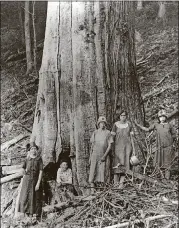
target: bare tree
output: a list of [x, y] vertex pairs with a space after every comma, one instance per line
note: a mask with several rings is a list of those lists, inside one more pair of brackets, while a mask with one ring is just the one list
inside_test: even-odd
[[20, 26], [21, 36], [22, 44], [24, 45], [25, 44], [24, 33], [24, 24], [23, 20], [22, 7], [23, 2], [18, 2], [18, 6], [19, 20]]
[[138, 0], [137, 3], [137, 10], [141, 10], [143, 6], [142, 5], [142, 0]]
[[25, 20], [24, 24], [25, 32], [25, 37], [26, 51], [26, 55], [27, 69], [26, 73], [27, 75], [32, 71], [33, 67], [32, 56], [31, 48], [31, 44], [30, 27], [30, 14], [31, 14], [29, 9], [30, 3], [31, 2], [27, 1], [25, 3]]
[[160, 18], [164, 18], [166, 13], [166, 9], [165, 2], [164, 1], [160, 1], [158, 2], [159, 6], [158, 17]]
[[[144, 114], [136, 70], [136, 59], [134, 39], [134, 3], [129, 1], [121, 1], [119, 2], [49, 2], [48, 6], [45, 38], [42, 63], [39, 75], [39, 85], [33, 131], [31, 140], [35, 140], [38, 145], [42, 147], [42, 153], [45, 166], [50, 162], [56, 162], [58, 156], [62, 151], [69, 150], [72, 163], [73, 176], [75, 185], [86, 186], [88, 178], [89, 141], [91, 134], [95, 129], [97, 120], [100, 115], [106, 115], [110, 128], [114, 122], [120, 110], [124, 109], [128, 111], [130, 120], [133, 124], [133, 119], [138, 118], [142, 123], [144, 120]], [[85, 193], [85, 189], [81, 188], [82, 192]]]

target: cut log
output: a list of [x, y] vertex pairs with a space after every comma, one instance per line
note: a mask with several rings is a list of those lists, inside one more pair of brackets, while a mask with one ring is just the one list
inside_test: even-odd
[[22, 168], [18, 168], [20, 169], [15, 169], [3, 171], [2, 170], [2, 174], [5, 175], [13, 174], [23, 172], [24, 169]]
[[12, 170], [17, 170], [22, 168], [22, 164], [17, 164], [19, 165], [7, 166], [2, 167], [2, 172], [6, 173], [7, 172], [11, 171]]
[[0, 180], [0, 184], [3, 184], [18, 178], [21, 178], [23, 176], [23, 172], [19, 172], [14, 174], [1, 178]]
[[21, 134], [11, 140], [6, 142], [1, 145], [1, 151], [2, 151], [9, 148], [15, 144], [23, 139], [28, 137], [28, 135], [25, 135]]

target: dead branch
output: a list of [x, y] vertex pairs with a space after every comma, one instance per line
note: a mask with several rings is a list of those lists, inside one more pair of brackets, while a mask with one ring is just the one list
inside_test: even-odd
[[32, 131], [28, 128], [19, 122], [14, 123], [17, 125], [18, 125], [26, 130], [30, 133], [32, 133]]
[[[166, 185], [164, 185], [164, 184], [160, 182], [155, 179], [151, 178], [146, 175], [144, 175], [137, 173], [130, 171], [132, 170], [127, 170], [123, 167], [118, 167], [120, 168], [115, 168], [115, 172], [117, 173], [121, 173], [121, 171], [127, 174], [135, 177], [136, 178], [141, 179], [139, 180], [144, 180], [148, 182], [162, 187], [166, 187]], [[170, 188], [173, 188], [171, 185]]]
[[1, 151], [2, 151], [9, 148], [18, 142], [28, 137], [30, 135], [25, 135], [21, 134], [11, 140], [6, 142], [1, 145]]
[[176, 115], [176, 113], [177, 115], [179, 111], [177, 107], [172, 113], [171, 112], [169, 116], [168, 114], [168, 119], [170, 119]]
[[154, 88], [160, 85], [165, 79], [169, 77], [168, 75], [164, 76], [154, 87]]
[[164, 87], [163, 89], [159, 88], [154, 90], [151, 90], [153, 91], [146, 94], [143, 96], [143, 100], [145, 101], [151, 97], [160, 95], [162, 93], [169, 89], [170, 89], [170, 92], [172, 89], [173, 92], [178, 90], [178, 85], [176, 84], [174, 84], [171, 86], [172, 85]]
[[152, 221], [156, 220], [170, 217], [174, 217], [174, 215], [158, 215], [154, 216], [151, 217], [147, 218], [146, 219], [146, 228], [149, 228], [149, 223]]

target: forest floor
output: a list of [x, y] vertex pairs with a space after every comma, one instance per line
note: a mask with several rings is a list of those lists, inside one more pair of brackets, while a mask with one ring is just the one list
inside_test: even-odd
[[[177, 207], [176, 203], [177, 195], [176, 189], [177, 185], [178, 172], [176, 167], [173, 179], [165, 184], [160, 193], [160, 188], [145, 182], [141, 190], [136, 179], [127, 181], [124, 189], [120, 191], [112, 190], [115, 186], [111, 186], [103, 191], [97, 192], [94, 199], [84, 201], [81, 205], [77, 199], [79, 205], [69, 207], [68, 210], [56, 209], [57, 212], [49, 214], [47, 219], [37, 226], [40, 227], [63, 227], [57, 225], [57, 217], [59, 222], [70, 221], [69, 224], [76, 223], [73, 227], [102, 227], [115, 224], [119, 221], [122, 223], [129, 221], [134, 221], [140, 217], [141, 219], [158, 214], [168, 214], [173, 215], [172, 219], [165, 218], [161, 224], [153, 222], [152, 227], [164, 227], [171, 224], [176, 224], [177, 211]], [[150, 123], [156, 120], [158, 109], [162, 107], [167, 109], [167, 113], [171, 113], [178, 108], [178, 30], [177, 26], [168, 26], [164, 29], [160, 29], [153, 27], [147, 31], [138, 29], [141, 35], [140, 39], [137, 40], [137, 67], [142, 95], [145, 103], [146, 119]], [[25, 59], [19, 59], [15, 61], [5, 61], [9, 56], [18, 52], [13, 46], [11, 54], [9, 51], [9, 43], [5, 43], [2, 51], [1, 88], [1, 144], [14, 138], [21, 134], [28, 136], [9, 148], [1, 152], [1, 164], [12, 165], [21, 163], [26, 155], [25, 152], [25, 147], [29, 139], [30, 132], [32, 129], [35, 107], [38, 84], [38, 77], [33, 73], [28, 76], [25, 75], [26, 69]], [[20, 180], [2, 185], [1, 206], [2, 213], [8, 202], [10, 202], [17, 187]], [[11, 227], [31, 227], [27, 224], [19, 223], [15, 224], [13, 219], [2, 214], [2, 227], [6, 228]], [[178, 121], [175, 115], [171, 119], [178, 130]], [[7, 39], [7, 34], [4, 32], [2, 36], [2, 41]], [[41, 49], [38, 54], [40, 60], [42, 54]], [[71, 227], [67, 223], [65, 227]], [[13, 36], [13, 30], [10, 35]], [[177, 160], [175, 165], [177, 168]], [[117, 202], [116, 198], [120, 199]], [[137, 201], [140, 197], [140, 202]], [[97, 214], [96, 207], [99, 213]]]

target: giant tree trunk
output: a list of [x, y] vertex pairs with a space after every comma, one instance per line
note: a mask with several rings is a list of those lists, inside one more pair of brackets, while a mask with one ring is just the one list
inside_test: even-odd
[[25, 1], [25, 23], [24, 21], [25, 37], [26, 51], [26, 55], [27, 69], [26, 74], [28, 74], [32, 71], [33, 65], [32, 59], [31, 46], [30, 28], [30, 16], [29, 7], [30, 9], [29, 5], [30, 3], [29, 1]]
[[[88, 182], [89, 140], [92, 133], [95, 129], [97, 120], [100, 115], [106, 115], [109, 124], [108, 128], [111, 128], [120, 110], [124, 109], [128, 111], [131, 123], [135, 117], [143, 123], [144, 117], [142, 103], [138, 81], [136, 73], [136, 63], [134, 39], [134, 27], [133, 2], [49, 2], [48, 5], [45, 40], [42, 64], [40, 71], [39, 92], [38, 90], [37, 104], [32, 135], [30, 140], [35, 140], [37, 144], [42, 147], [42, 152], [43, 160], [46, 166], [50, 162], [56, 162], [59, 154], [63, 151], [70, 151], [74, 181], [75, 185], [85, 186]], [[82, 192], [85, 193], [85, 189], [81, 188]]]

